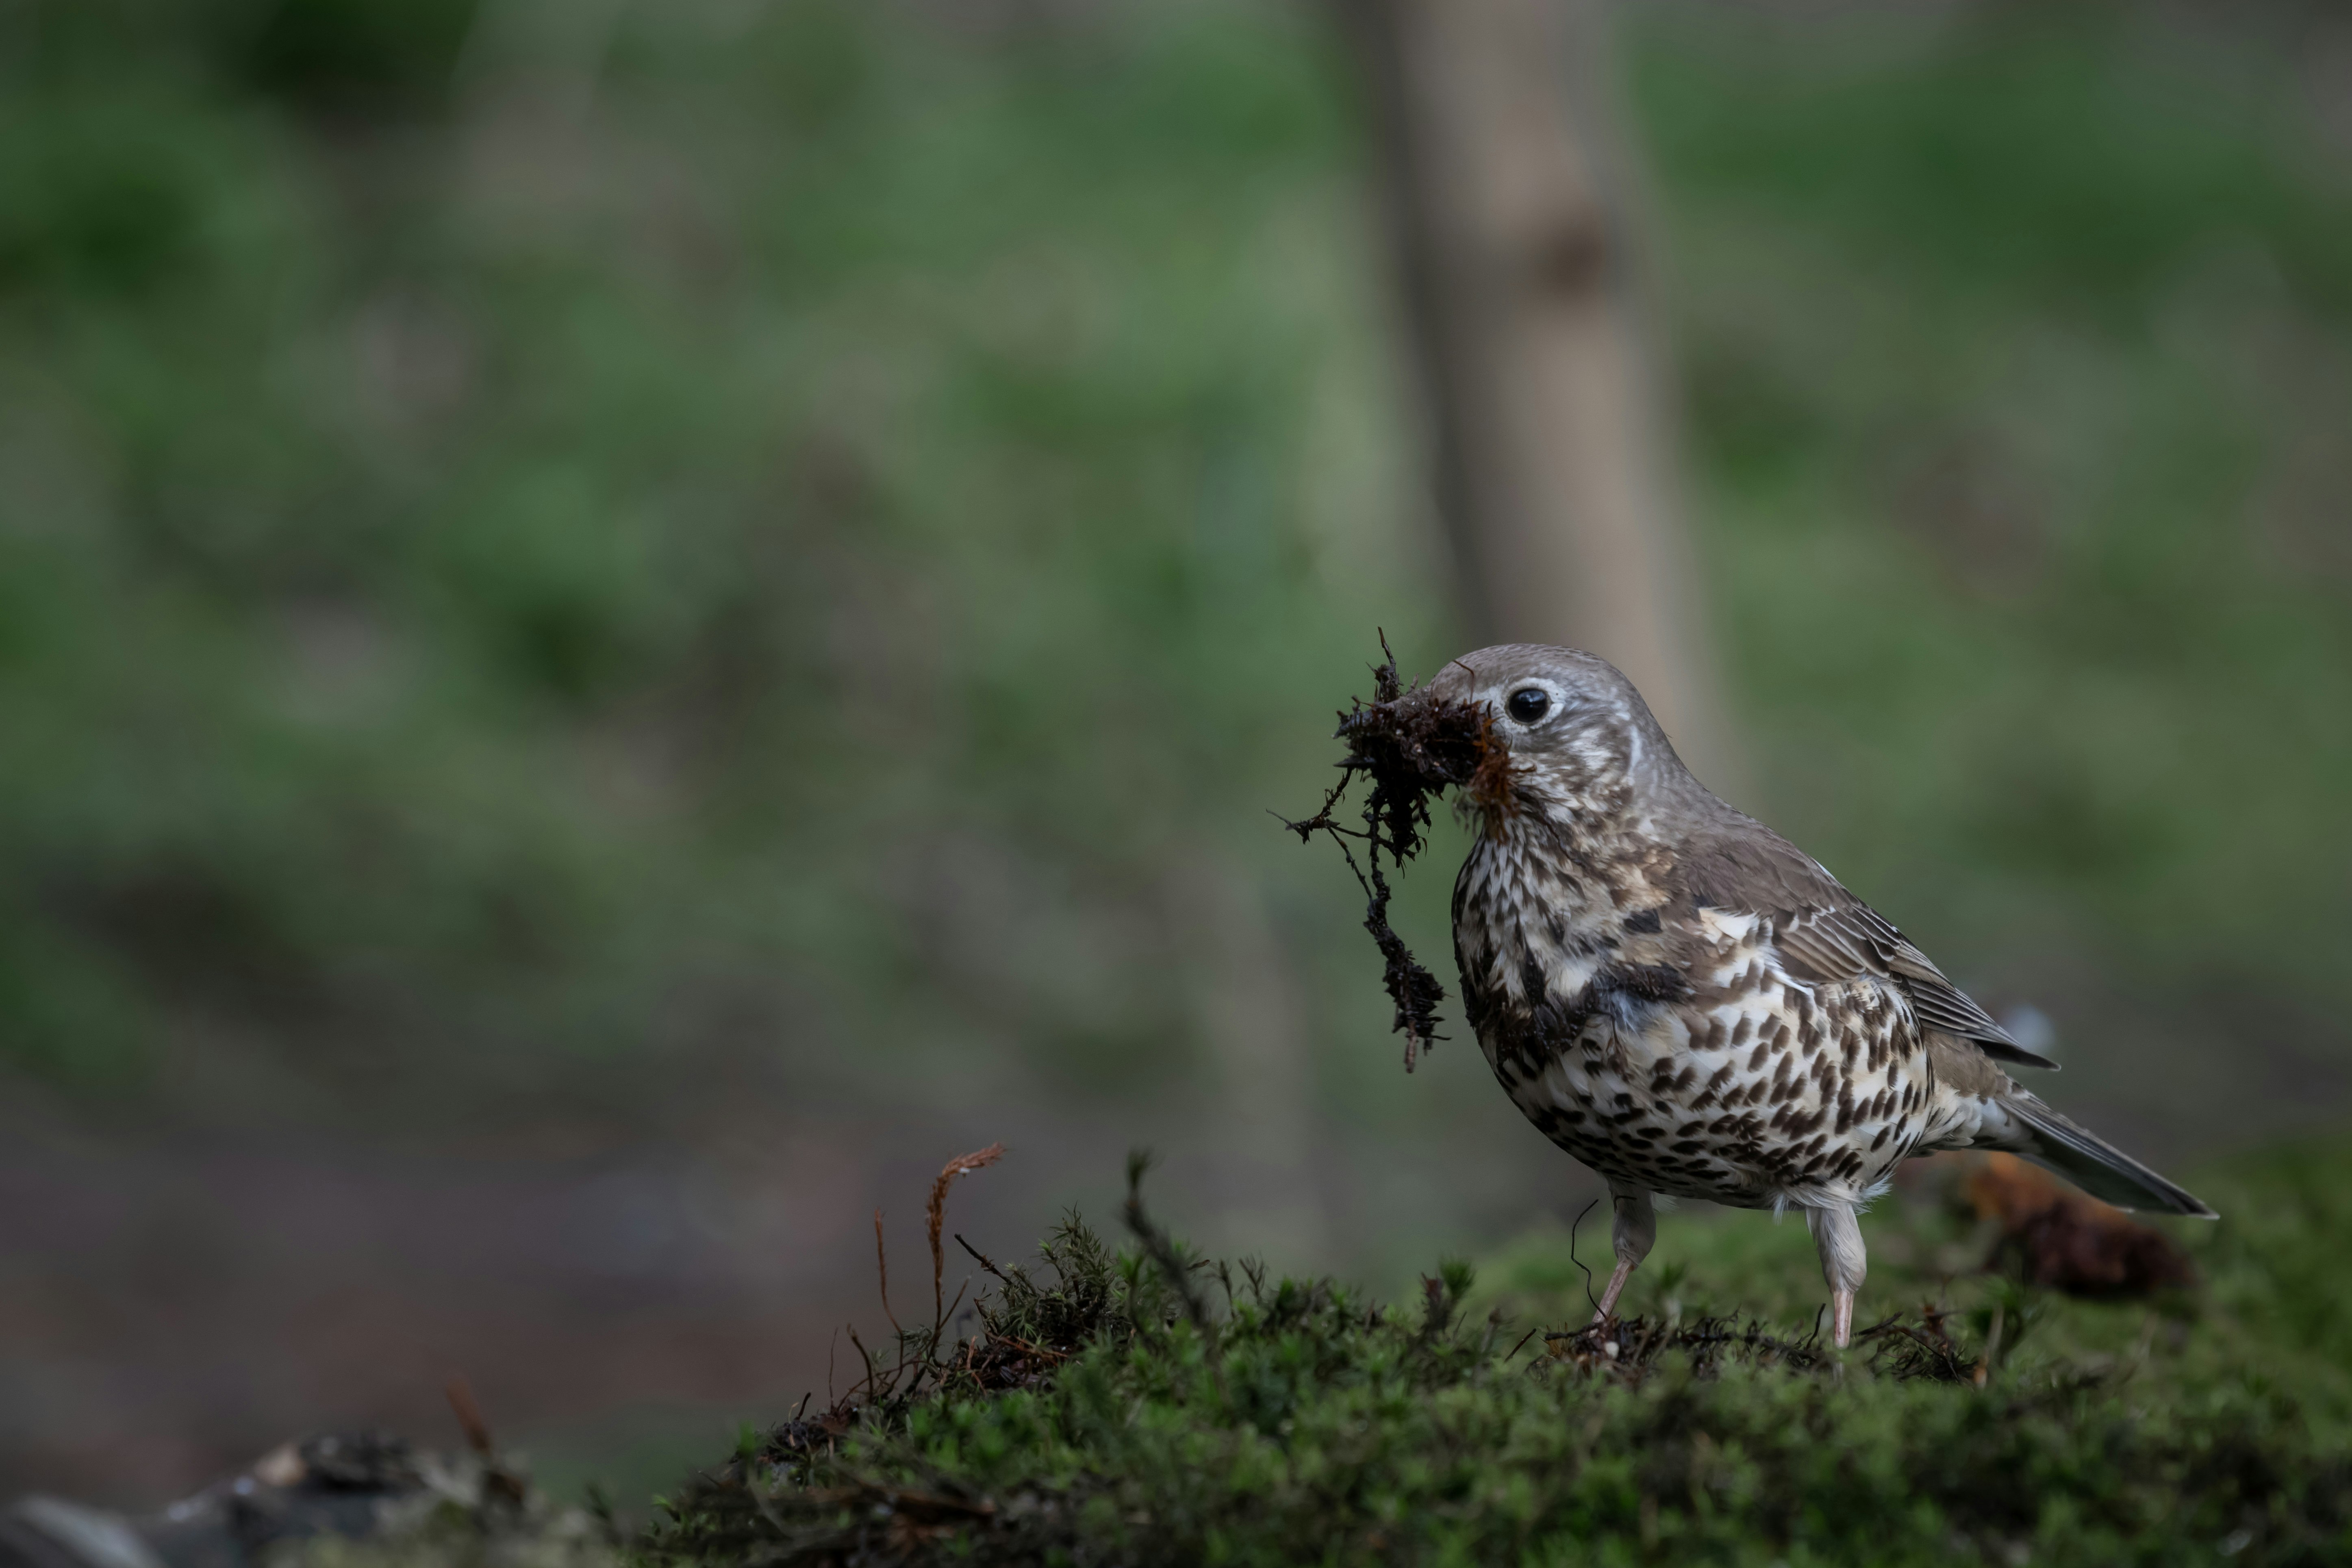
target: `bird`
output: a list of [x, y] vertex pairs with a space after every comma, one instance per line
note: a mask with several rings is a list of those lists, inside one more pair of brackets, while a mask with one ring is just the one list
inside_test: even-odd
[[2021, 1046], [1888, 921], [1787, 839], [1719, 799], [1689, 773], [1633, 684], [1601, 657], [1567, 647], [1514, 643], [1460, 656], [1406, 700], [1478, 711], [1487, 759], [1462, 791], [1475, 834], [1454, 883], [1451, 921], [1465, 1011], [1493, 1072], [1522, 1113], [1552, 1142], [1604, 1178], [1611, 1196], [1615, 1267], [1595, 1316], [1604, 1321], [1654, 1242], [1659, 1195], [1804, 1215], [1829, 1288], [1833, 1345], [1847, 1348], [1867, 1259], [1857, 1217], [1904, 1160], [1947, 1149], [2000, 1149], [2041, 1163], [2116, 1206], [2217, 1218], [2202, 1201], [2044, 1103], [2009, 1073], [2058, 1064]]

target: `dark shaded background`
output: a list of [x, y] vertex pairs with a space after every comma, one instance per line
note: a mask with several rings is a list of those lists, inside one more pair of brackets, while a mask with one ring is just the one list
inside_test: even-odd
[[[956, 1228], [1014, 1253], [1068, 1202], [1105, 1213], [1129, 1144], [1162, 1150], [1161, 1205], [1198, 1241], [1388, 1284], [1581, 1204], [1588, 1180], [1518, 1121], [1464, 1039], [1405, 1079], [1345, 871], [1278, 830], [1326, 782], [1330, 710], [1361, 689], [1376, 626], [1423, 672], [1462, 645], [1442, 533], [1432, 523], [1351, 65], [1323, 12], [1274, 2], [820, 4], [815, 0], [0, 0], [0, 1485], [149, 1503], [307, 1426], [380, 1421], [442, 1436], [441, 1382], [457, 1370], [556, 1481], [646, 1482], [824, 1381], [833, 1326], [872, 1302], [870, 1211], [888, 1210], [904, 1300], [923, 1294], [919, 1204], [941, 1159], [1001, 1138], [1013, 1153], [958, 1193]], [[1755, 807], [1895, 918], [1995, 1009], [2039, 1008], [2070, 1068], [2050, 1097], [2166, 1162], [2340, 1119], [2352, 1050], [2337, 996], [2351, 908], [2352, 17], [2300, 5], [1793, 7], [1674, 4], [1622, 15], [1615, 43], [1661, 268], [1692, 519]], [[1440, 954], [1453, 841], [1409, 882], [1408, 935]]]

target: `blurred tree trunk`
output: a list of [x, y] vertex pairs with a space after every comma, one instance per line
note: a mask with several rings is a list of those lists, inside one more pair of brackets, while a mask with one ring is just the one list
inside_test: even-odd
[[1361, 61], [1383, 165], [1390, 217], [1435, 448], [1436, 488], [1475, 633], [1483, 639], [1563, 643], [1601, 653], [1635, 680], [1695, 772], [1719, 784], [1733, 768], [1689, 547], [1669, 483], [1668, 421], [1657, 366], [1645, 350], [1638, 279], [1624, 215], [1607, 205], [1601, 22], [1589, 0], [1335, 0]]

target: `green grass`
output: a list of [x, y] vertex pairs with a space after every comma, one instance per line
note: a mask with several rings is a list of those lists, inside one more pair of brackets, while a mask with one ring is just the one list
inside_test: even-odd
[[[1983, 1242], [1933, 1203], [1892, 1201], [1867, 1222], [1874, 1259], [1864, 1319], [1931, 1300], [1960, 1347], [1961, 1382], [1907, 1374], [1888, 1348], [1811, 1358], [1806, 1338], [1822, 1289], [1802, 1226], [1745, 1215], [1671, 1219], [1632, 1298], [1649, 1331], [1754, 1317], [1777, 1339], [1708, 1358], [1673, 1349], [1644, 1363], [1592, 1352], [1598, 1340], [1522, 1339], [1530, 1327], [1581, 1325], [1589, 1314], [1563, 1237], [1532, 1238], [1481, 1271], [1448, 1264], [1411, 1307], [1387, 1308], [1347, 1289], [1200, 1264], [1178, 1274], [1157, 1237], [1116, 1257], [1074, 1219], [1028, 1270], [1006, 1270], [972, 1356], [951, 1345], [946, 1372], [881, 1378], [825, 1426], [809, 1418], [746, 1437], [735, 1458], [670, 1500], [637, 1552], [653, 1564], [929, 1563], [2333, 1563], [2352, 1552], [2352, 1316], [2342, 1237], [2352, 1216], [2352, 1161], [2338, 1143], [2251, 1157], [2202, 1178], [2226, 1218], [2180, 1232], [2205, 1279], [2198, 1289], [2158, 1302], [2094, 1303], [2040, 1294], [1972, 1270]], [[2004, 1331], [1981, 1388], [1968, 1379], [1998, 1311]]]

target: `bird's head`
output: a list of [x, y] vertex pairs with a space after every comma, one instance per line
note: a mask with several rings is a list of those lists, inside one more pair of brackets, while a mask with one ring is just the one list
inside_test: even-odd
[[1667, 739], [1633, 683], [1605, 660], [1577, 649], [1514, 643], [1484, 648], [1452, 660], [1423, 689], [1433, 703], [1468, 703], [1484, 710], [1490, 721], [1485, 735], [1490, 759], [1465, 786], [1471, 804], [1492, 816], [1529, 805], [1545, 812], [1585, 813], [1622, 809], [1645, 784], [1664, 784], [1686, 776]]

